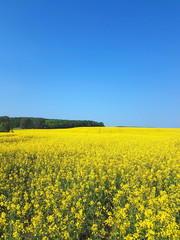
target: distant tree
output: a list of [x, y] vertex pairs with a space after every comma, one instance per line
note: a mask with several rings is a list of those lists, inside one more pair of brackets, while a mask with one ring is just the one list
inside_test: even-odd
[[34, 129], [43, 129], [45, 124], [45, 119], [41, 118], [32, 118], [32, 125]]
[[10, 130], [10, 120], [8, 116], [2, 116], [4, 117], [0, 117], [0, 132], [9, 132]]
[[99, 126], [100, 126], [104, 127], [104, 123], [103, 122], [99, 122]]
[[32, 122], [31, 118], [29, 118], [23, 117], [22, 119], [21, 117], [20, 123], [20, 127], [23, 129], [31, 129], [32, 127]]
[[20, 127], [20, 123], [21, 119], [20, 117], [16, 117], [14, 118], [10, 118], [11, 126], [12, 130], [14, 128], [19, 128]]

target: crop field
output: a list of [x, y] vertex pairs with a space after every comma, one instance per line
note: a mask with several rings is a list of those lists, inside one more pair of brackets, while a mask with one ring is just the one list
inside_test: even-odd
[[104, 127], [43, 130], [14, 130], [14, 133], [0, 133], [0, 239], [41, 239], [45, 240], [58, 239], [90, 239], [94, 240], [101, 239], [123, 239], [121, 240], [146, 239], [150, 240], [157, 239], [179, 239], [180, 233], [180, 129], [130, 128], [117, 127], [113, 128]]

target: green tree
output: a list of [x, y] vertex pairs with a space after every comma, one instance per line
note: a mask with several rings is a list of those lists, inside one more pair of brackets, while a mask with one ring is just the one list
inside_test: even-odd
[[32, 122], [31, 118], [23, 117], [22, 119], [21, 117], [20, 126], [22, 129], [31, 129], [32, 127]]
[[14, 128], [19, 128], [20, 126], [20, 122], [21, 118], [19, 117], [13, 117], [15, 118], [10, 118], [11, 126], [12, 130]]
[[45, 124], [45, 119], [41, 118], [32, 118], [32, 125], [34, 129], [43, 129]]
[[4, 117], [0, 117], [0, 132], [9, 132], [10, 130], [10, 120], [8, 116], [2, 116]]

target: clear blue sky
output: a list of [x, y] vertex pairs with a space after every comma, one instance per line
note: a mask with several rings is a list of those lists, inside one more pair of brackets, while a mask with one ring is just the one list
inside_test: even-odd
[[6, 0], [0, 2], [0, 115], [40, 117], [64, 119], [73, 119], [103, 121], [106, 126], [116, 126], [120, 125], [129, 126], [180, 127], [180, 0], [174, 0], [140, 0], [61, 0], [31, 0], [27, 1], [21, 0]]

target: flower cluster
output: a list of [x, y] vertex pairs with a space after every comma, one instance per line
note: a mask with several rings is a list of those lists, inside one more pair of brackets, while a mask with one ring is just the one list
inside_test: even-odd
[[5, 133], [0, 133], [0, 235], [1, 239], [88, 239], [123, 239], [127, 240], [136, 239], [146, 239], [150, 240], [157, 239], [179, 239], [180, 231], [180, 129], [112, 128], [85, 128], [78, 128], [59, 130], [15, 130], [13, 134]]

